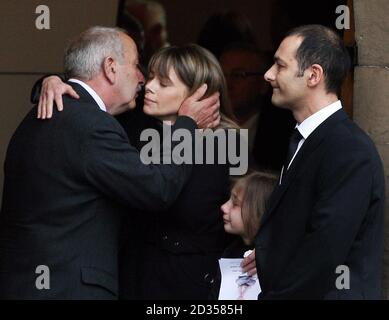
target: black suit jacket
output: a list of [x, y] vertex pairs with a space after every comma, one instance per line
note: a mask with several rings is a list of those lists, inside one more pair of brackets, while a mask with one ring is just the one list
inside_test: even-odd
[[[383, 243], [384, 192], [384, 178], [382, 164], [374, 145], [368, 136], [349, 119], [343, 110], [339, 110], [324, 122], [308, 137], [292, 163], [284, 182], [276, 188], [272, 196], [269, 210], [265, 213], [256, 240], [256, 260], [259, 279], [262, 291], [258, 298], [274, 299], [381, 299]], [[348, 276], [336, 268], [342, 264], [349, 268], [350, 276], [349, 289], [338, 290], [336, 284], [339, 276]]]
[[[145, 240], [142, 248], [134, 247], [135, 240], [126, 240], [127, 247], [121, 256], [124, 262], [121, 266], [121, 280], [122, 297], [126, 299], [170, 299], [179, 300], [208, 299], [210, 288], [218, 269], [218, 261], [229, 239], [224, 230], [220, 206], [229, 198], [230, 188], [228, 159], [226, 164], [218, 164], [218, 142], [216, 138], [214, 149], [215, 164], [196, 164], [192, 166], [192, 174], [174, 204], [167, 210], [162, 210], [160, 214], [152, 216], [146, 213], [138, 221], [137, 237]], [[158, 130], [162, 130], [161, 122], [155, 120], [150, 126]], [[133, 290], [131, 283], [137, 283], [137, 290]], [[203, 154], [207, 155], [207, 149], [203, 144]]]
[[[17, 129], [10, 142], [6, 156], [4, 189], [0, 222], [0, 298], [13, 299], [107, 299], [118, 297], [118, 267], [119, 233], [122, 213], [131, 214], [138, 210], [158, 211], [172, 204], [190, 175], [191, 166], [160, 165], [156, 166], [142, 164], [137, 150], [129, 144], [127, 135], [117, 121], [106, 112], [101, 111], [91, 96], [78, 84], [70, 83], [80, 96], [80, 100], [64, 97], [64, 111], [56, 113], [51, 121], [36, 120], [36, 107], [30, 111]], [[38, 276], [35, 272], [38, 265], [47, 265], [50, 271], [50, 290], [38, 290], [34, 284]], [[194, 131], [195, 123], [189, 118], [179, 117], [174, 128], [185, 128]]]

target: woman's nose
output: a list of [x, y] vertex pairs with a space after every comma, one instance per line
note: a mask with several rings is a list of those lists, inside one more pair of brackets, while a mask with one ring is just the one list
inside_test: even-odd
[[148, 92], [149, 92], [153, 93], [152, 86], [152, 80], [148, 80], [146, 83], [145, 87], [145, 91]]

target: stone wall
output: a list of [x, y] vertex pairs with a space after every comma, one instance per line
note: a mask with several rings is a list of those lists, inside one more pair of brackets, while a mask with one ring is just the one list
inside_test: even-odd
[[374, 141], [377, 147], [383, 161], [386, 179], [386, 195], [385, 244], [384, 267], [384, 286], [383, 295], [385, 299], [389, 299], [389, 41], [389, 0], [354, 0], [355, 30], [355, 38], [357, 42], [358, 50], [358, 65], [355, 69], [354, 96], [354, 119], [371, 137]]

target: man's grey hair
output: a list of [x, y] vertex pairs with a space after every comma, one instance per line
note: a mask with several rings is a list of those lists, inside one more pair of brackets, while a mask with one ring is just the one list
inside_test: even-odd
[[120, 35], [127, 32], [119, 28], [112, 28], [108, 27], [94, 26], [83, 32], [73, 40], [69, 44], [65, 51], [64, 62], [64, 71], [67, 78], [77, 78], [85, 81], [93, 79], [102, 70], [104, 59], [110, 55], [121, 63], [124, 63], [124, 49]]

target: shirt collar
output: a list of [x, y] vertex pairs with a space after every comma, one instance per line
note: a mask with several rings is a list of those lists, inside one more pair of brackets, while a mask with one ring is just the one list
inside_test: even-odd
[[103, 101], [95, 91], [88, 85], [84, 82], [80, 80], [72, 78], [67, 81], [71, 82], [76, 83], [82, 86], [92, 97], [98, 105], [101, 110], [107, 112], [107, 110], [105, 105]]
[[333, 114], [342, 108], [342, 105], [339, 99], [337, 101], [323, 108], [306, 119], [300, 124], [297, 124], [296, 127], [301, 134], [304, 138], [306, 140], [311, 133], [322, 123]]

